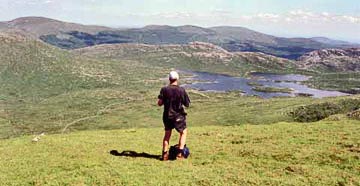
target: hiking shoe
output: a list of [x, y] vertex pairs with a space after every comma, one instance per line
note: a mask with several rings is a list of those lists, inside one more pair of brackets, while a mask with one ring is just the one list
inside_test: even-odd
[[163, 152], [162, 155], [161, 160], [164, 161], [168, 161], [169, 159], [169, 153], [167, 152]]

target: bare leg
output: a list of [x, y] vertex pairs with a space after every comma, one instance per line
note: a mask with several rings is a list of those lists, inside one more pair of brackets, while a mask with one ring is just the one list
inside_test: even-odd
[[187, 132], [187, 128], [183, 130], [184, 131], [180, 133], [179, 144], [179, 149], [184, 149], [185, 144], [186, 142]]
[[169, 148], [169, 143], [172, 131], [173, 130], [167, 130], [169, 131], [165, 131], [165, 134], [163, 140], [163, 152], [167, 152]]

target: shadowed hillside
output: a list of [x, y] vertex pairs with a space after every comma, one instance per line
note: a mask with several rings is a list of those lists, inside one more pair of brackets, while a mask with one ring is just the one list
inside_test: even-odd
[[315, 38], [285, 38], [272, 36], [241, 27], [234, 27], [226, 26], [207, 28], [189, 25], [175, 27], [171, 26], [152, 25], [141, 28], [119, 29], [97, 26], [93, 26], [62, 22], [62, 21], [39, 17], [23, 17], [7, 22], [0, 22], [0, 28], [5, 27], [9, 29], [19, 29], [32, 34], [46, 42], [64, 49], [73, 49], [102, 44], [123, 43], [163, 44], [185, 44], [196, 41], [212, 43], [220, 46], [229, 51], [236, 52], [236, 51], [259, 52], [290, 59], [296, 59], [305, 53], [320, 49], [329, 48], [340, 48], [355, 47], [359, 45], [319, 37]]
[[102, 31], [96, 34], [90, 34], [82, 32], [68, 32], [69, 38], [60, 38], [54, 34], [50, 35], [42, 36], [41, 39], [54, 45], [64, 48], [71, 48], [69, 49], [108, 43], [133, 43], [156, 44], [186, 44], [190, 42], [198, 41], [212, 43], [220, 46], [229, 51], [241, 51], [260, 52], [284, 58], [295, 59], [303, 54], [314, 50], [332, 47], [346, 47], [352, 45], [331, 44], [320, 42], [311, 39], [301, 38], [281, 38], [268, 35], [257, 32], [241, 27], [224, 27], [204, 28], [193, 26], [180, 26], [176, 27], [168, 26], [154, 26], [156, 25], [135, 29], [118, 30], [106, 31]]

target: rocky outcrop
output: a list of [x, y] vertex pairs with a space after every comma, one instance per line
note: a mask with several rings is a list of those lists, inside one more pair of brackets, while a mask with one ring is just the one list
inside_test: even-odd
[[74, 53], [89, 57], [94, 58], [130, 59], [141, 57], [145, 59], [151, 57], [157, 56], [158, 59], [162, 58], [166, 59], [175, 58], [179, 56], [191, 58], [206, 62], [210, 65], [214, 63], [222, 63], [227, 66], [230, 63], [247, 63], [252, 66], [256, 66], [260, 69], [274, 68], [279, 69], [295, 68], [296, 66], [294, 61], [258, 52], [230, 52], [219, 46], [210, 43], [202, 42], [192, 42], [182, 45], [157, 45], [135, 44], [109, 44], [99, 45], [73, 50]]
[[187, 46], [189, 47], [195, 51], [196, 52], [193, 52], [192, 56], [207, 58], [215, 58], [227, 61], [229, 61], [234, 57], [234, 53], [229, 52], [222, 48], [216, 45], [210, 43], [200, 42], [192, 42]]
[[351, 48], [347, 49], [326, 49], [314, 51], [306, 54], [302, 56], [298, 59], [300, 67], [306, 69], [324, 69], [332, 71], [360, 71], [360, 48]]

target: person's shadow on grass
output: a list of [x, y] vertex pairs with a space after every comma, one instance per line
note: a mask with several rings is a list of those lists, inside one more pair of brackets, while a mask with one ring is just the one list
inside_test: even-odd
[[144, 152], [140, 153], [133, 151], [123, 151], [120, 153], [116, 150], [111, 150], [110, 153], [111, 155], [116, 156], [130, 157], [137, 158], [139, 157], [144, 158], [155, 159], [160, 160], [160, 155], [155, 155], [149, 154]]

